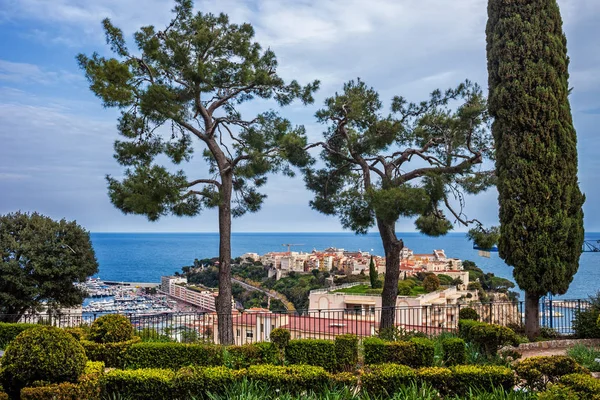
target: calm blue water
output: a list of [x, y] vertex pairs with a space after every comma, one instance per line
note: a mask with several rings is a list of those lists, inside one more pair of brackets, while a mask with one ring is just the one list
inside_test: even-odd
[[[161, 276], [180, 271], [182, 266], [191, 265], [193, 260], [218, 256], [218, 234], [214, 233], [92, 233], [91, 238], [100, 265], [98, 277], [107, 280], [143, 282], [158, 282]], [[378, 233], [371, 233], [364, 236], [358, 236], [351, 233], [234, 233], [232, 237], [232, 253], [234, 258], [248, 252], [263, 254], [270, 251], [284, 251], [283, 243], [303, 244], [292, 248], [296, 251], [309, 251], [334, 247], [355, 250], [371, 251], [375, 254], [383, 255], [383, 250]], [[490, 259], [481, 257], [462, 233], [456, 233], [438, 238], [431, 238], [418, 233], [398, 234], [404, 241], [406, 246], [419, 253], [430, 252], [434, 249], [444, 249], [449, 257], [475, 261], [480, 268], [501, 277], [512, 279], [512, 268], [508, 267], [494, 252]], [[566, 296], [570, 298], [586, 298], [600, 289], [600, 253], [583, 253], [580, 263], [580, 268]], [[586, 233], [586, 240], [600, 240], [600, 233]]]

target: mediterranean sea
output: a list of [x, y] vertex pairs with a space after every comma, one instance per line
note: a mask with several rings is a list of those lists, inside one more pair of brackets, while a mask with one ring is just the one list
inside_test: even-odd
[[[217, 257], [219, 236], [215, 233], [92, 233], [91, 238], [99, 264], [98, 276], [104, 280], [131, 282], [159, 282], [162, 275], [170, 275], [187, 265], [192, 265], [195, 258], [199, 259]], [[283, 244], [297, 244], [291, 250], [309, 252], [314, 249], [321, 250], [330, 247], [367, 251], [377, 255], [384, 254], [378, 233], [374, 232], [366, 235], [356, 235], [352, 233], [233, 233], [232, 238], [232, 254], [234, 258], [248, 252], [262, 254], [272, 251], [287, 251]], [[444, 249], [447, 256], [473, 261], [485, 272], [491, 272], [498, 276], [512, 280], [512, 268], [506, 265], [497, 253], [492, 253], [490, 258], [480, 257], [464, 233], [452, 233], [443, 237], [433, 238], [417, 233], [399, 233], [398, 237], [403, 239], [406, 246], [418, 253], [430, 253], [434, 249]], [[600, 253], [583, 253], [580, 260], [580, 267], [567, 293], [563, 298], [584, 299], [600, 290]], [[586, 233], [586, 240], [600, 240], [600, 233]]]

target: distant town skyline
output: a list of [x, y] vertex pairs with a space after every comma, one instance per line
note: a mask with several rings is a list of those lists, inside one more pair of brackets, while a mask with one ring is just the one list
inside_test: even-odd
[[[148, 0], [142, 8], [134, 1], [97, 0], [92, 3], [84, 0], [0, 0], [0, 124], [0, 214], [17, 211], [37, 211], [52, 217], [74, 220], [93, 232], [217, 232], [217, 210], [205, 210], [201, 216], [193, 218], [166, 217], [153, 224], [141, 216], [124, 215], [109, 202], [104, 175], [122, 176], [123, 172], [113, 157], [117, 112], [104, 109], [89, 90], [82, 72], [78, 70], [74, 55], [81, 52], [108, 54], [100, 22], [106, 16], [125, 31], [129, 42], [133, 32], [143, 25], [154, 24], [161, 30], [171, 18], [172, 1]], [[315, 123], [314, 114], [322, 105], [325, 98], [340, 90], [344, 82], [359, 77], [379, 91], [386, 108], [392, 96], [401, 95], [412, 101], [424, 100], [433, 89], [452, 87], [467, 78], [478, 83], [488, 92], [485, 48], [486, 0], [424, 0], [417, 2], [410, 0], [331, 0], [327, 1], [257, 0], [196, 0], [196, 9], [206, 12], [225, 12], [237, 23], [250, 22], [255, 28], [257, 41], [277, 53], [281, 75], [288, 80], [297, 79], [303, 84], [318, 78], [323, 82], [313, 105], [306, 107], [295, 104], [280, 112], [294, 123], [305, 125], [310, 141], [320, 140], [324, 127]], [[600, 44], [595, 38], [600, 37], [600, 2], [596, 0], [559, 0], [568, 42], [572, 92], [570, 99], [578, 140], [580, 182], [587, 199], [584, 207], [586, 231], [600, 232], [600, 186], [598, 182], [600, 137], [595, 133], [600, 121]], [[336, 217], [323, 216], [309, 207], [310, 193], [305, 189], [302, 177], [271, 176], [264, 190], [269, 195], [261, 211], [233, 221], [232, 232], [343, 232]], [[466, 214], [489, 225], [497, 222], [497, 193], [492, 189], [480, 196], [467, 198]], [[412, 220], [399, 220], [397, 232], [415, 231]], [[198, 149], [190, 168], [205, 168]]]

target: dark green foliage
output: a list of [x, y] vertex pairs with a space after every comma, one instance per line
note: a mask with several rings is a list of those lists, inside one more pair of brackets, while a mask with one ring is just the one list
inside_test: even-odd
[[247, 371], [247, 376], [249, 380], [266, 383], [272, 387], [280, 388], [286, 392], [295, 393], [300, 393], [304, 391], [316, 391], [328, 384], [329, 380], [329, 376], [323, 368], [315, 366], [303, 365], [280, 366], [264, 365], [250, 366]]
[[475, 344], [484, 353], [489, 356], [495, 356], [500, 347], [508, 345], [513, 345], [515, 346], [519, 344], [519, 339], [515, 332], [509, 328], [499, 325], [485, 323], [472, 320], [459, 320], [459, 335], [466, 341]]
[[259, 343], [247, 344], [240, 346], [230, 346], [226, 348], [226, 365], [230, 365], [233, 369], [247, 368], [251, 365], [266, 364], [277, 364], [279, 361], [279, 355], [276, 347], [271, 342], [257, 342]]
[[71, 327], [69, 328], [64, 328], [65, 332], [71, 335], [78, 341], [85, 339], [89, 333], [89, 328], [77, 327]]
[[126, 353], [125, 365], [128, 369], [147, 368], [155, 368], [176, 370], [185, 366], [216, 366], [223, 365], [223, 347], [216, 345], [190, 344], [175, 343], [136, 343], [129, 347]]
[[30, 214], [18, 212], [0, 216], [0, 322], [17, 322], [22, 314], [29, 310], [43, 306], [53, 310], [60, 307], [72, 307], [80, 305], [84, 297], [84, 292], [72, 283], [83, 282], [99, 270], [88, 232], [76, 223], [64, 220], [56, 221], [37, 213]]
[[371, 287], [372, 289], [376, 289], [380, 287], [379, 281], [378, 278], [378, 274], [372, 255], [371, 257], [369, 267], [369, 276]]
[[367, 393], [379, 396], [384, 395], [391, 395], [399, 391], [402, 387], [410, 385], [416, 378], [416, 374], [414, 370], [406, 365], [387, 364], [369, 366], [365, 371], [361, 377], [362, 387]]
[[282, 350], [286, 348], [290, 341], [291, 336], [289, 331], [285, 329], [279, 328], [271, 330], [270, 337], [271, 342], [279, 349]]
[[0, 381], [7, 393], [18, 397], [21, 388], [28, 386], [39, 380], [50, 383], [75, 382], [84, 370], [87, 359], [83, 348], [71, 335], [56, 327], [44, 326], [26, 330], [16, 337], [7, 348], [2, 360], [2, 369], [0, 373]]
[[333, 371], [336, 369], [335, 346], [334, 342], [329, 340], [311, 339], [300, 339], [296, 340], [291, 340], [285, 348], [285, 359], [288, 364], [302, 364], [322, 367], [323, 368], [328, 371]]
[[412, 338], [407, 341], [388, 342], [378, 338], [366, 338], [363, 340], [364, 354], [364, 360], [365, 364], [397, 363], [417, 368], [422, 367], [433, 366], [435, 348], [434, 344], [431, 340], [422, 338]]
[[464, 308], [461, 308], [459, 312], [459, 320], [472, 320], [477, 321], [479, 320], [479, 316], [475, 309], [468, 307]]
[[416, 371], [419, 384], [424, 385], [422, 384], [428, 385], [443, 394], [448, 394], [452, 385], [452, 372], [449, 368], [431, 367], [425, 367], [427, 368], [422, 368]]
[[488, 4], [487, 47], [489, 82], [489, 111], [494, 120], [492, 130], [496, 145], [496, 173], [498, 180], [500, 232], [499, 253], [506, 263], [514, 267], [513, 274], [517, 283], [531, 301], [526, 311], [528, 335], [536, 335], [539, 327], [537, 300], [548, 292], [558, 295], [566, 292], [578, 268], [584, 236], [582, 206], [585, 199], [578, 186], [577, 138], [573, 125], [569, 101], [568, 64], [567, 47], [557, 0], [520, 1], [490, 0]]
[[[540, 392], [537, 397], [538, 400], [581, 400], [578, 394], [570, 388], [560, 384], [555, 385], [549, 385], [548, 389], [544, 392]], [[592, 399], [598, 400], [593, 397]]]
[[[272, 278], [263, 282], [263, 287], [275, 290], [283, 294], [294, 306], [298, 310], [307, 310], [309, 306], [309, 294], [311, 290], [327, 287], [327, 278], [331, 275], [327, 271], [318, 271], [311, 274], [297, 274], [292, 272], [286, 277], [279, 280]], [[360, 280], [363, 280], [368, 277], [361, 277]]]
[[466, 358], [466, 351], [465, 340], [458, 338], [447, 338], [442, 340], [443, 357], [444, 365], [450, 366], [455, 365], [465, 364]]
[[125, 368], [127, 352], [132, 345], [141, 341], [140, 337], [134, 337], [133, 339], [125, 342], [107, 343], [98, 343], [86, 340], [81, 340], [81, 344], [85, 350], [86, 355], [90, 360], [102, 362], [108, 367], [113, 368]]
[[424, 279], [423, 284], [423, 286], [426, 292], [429, 293], [437, 290], [440, 286], [440, 279], [434, 274], [430, 274]]
[[108, 314], [100, 317], [93, 322], [88, 336], [89, 340], [99, 343], [113, 343], [129, 341], [133, 338], [134, 329], [129, 319], [123, 315], [117, 314]]
[[574, 318], [572, 322], [572, 327], [575, 334], [578, 338], [600, 338], [600, 326], [598, 326], [597, 322], [600, 317], [600, 310], [593, 307], [585, 310], [580, 311], [576, 311]]
[[467, 237], [474, 242], [475, 245], [481, 249], [488, 250], [498, 243], [500, 236], [500, 231], [499, 227], [492, 227], [488, 229], [484, 228], [484, 227], [480, 225], [468, 231]]
[[22, 388], [20, 395], [20, 400], [77, 400], [81, 399], [92, 400], [101, 400], [101, 386], [100, 381], [101, 377], [104, 372], [104, 367], [103, 363], [97, 362], [87, 362], [84, 371], [79, 377], [76, 383], [66, 382], [58, 384], [54, 384], [39, 386]]
[[482, 366], [466, 365], [451, 367], [452, 373], [452, 378], [451, 391], [457, 394], [463, 395], [474, 389], [483, 390], [487, 392], [493, 392], [496, 388], [501, 388], [505, 391], [512, 390], [515, 383], [514, 373], [511, 369], [506, 367], [486, 365]]
[[[173, 383], [173, 389], [176, 395], [183, 399], [186, 399], [191, 397], [196, 398], [206, 397], [206, 393], [219, 394], [225, 393], [228, 387], [238, 380], [245, 374], [245, 371], [239, 371], [233, 370], [223, 367], [200, 367], [194, 366], [180, 369], [176, 374]], [[172, 394], [171, 398], [175, 397]]]
[[175, 372], [167, 369], [153, 369], [119, 370], [117, 369], [106, 373], [102, 378], [103, 392], [106, 396], [120, 395], [130, 400], [146, 400], [151, 397], [154, 400], [166, 400], [174, 398], [172, 390]]
[[337, 370], [346, 371], [352, 371], [355, 369], [358, 362], [358, 340], [357, 336], [349, 334], [335, 336], [335, 357]]
[[22, 323], [8, 323], [0, 322], [0, 345], [6, 346], [16, 338], [19, 334], [25, 330], [40, 326], [36, 324]]
[[558, 356], [541, 356], [531, 357], [521, 361], [514, 367], [519, 379], [523, 380], [526, 386], [532, 390], [543, 391], [549, 383], [556, 383], [565, 375], [576, 373], [589, 373], [585, 368], [580, 365], [571, 357], [556, 355]]

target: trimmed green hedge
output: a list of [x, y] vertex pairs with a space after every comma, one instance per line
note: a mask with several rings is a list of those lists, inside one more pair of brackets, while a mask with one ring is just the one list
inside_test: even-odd
[[564, 385], [579, 395], [581, 399], [591, 399], [593, 400], [600, 399], [600, 381], [587, 374], [580, 374], [576, 373], [563, 376], [560, 380], [560, 384]]
[[88, 337], [89, 340], [99, 343], [114, 343], [130, 341], [134, 335], [134, 329], [130, 321], [126, 316], [118, 314], [108, 314], [100, 317], [92, 323]]
[[197, 367], [185, 367], [179, 370], [176, 374], [173, 383], [173, 388], [175, 395], [184, 398], [188, 398], [193, 397], [198, 398], [203, 394], [210, 392], [214, 394], [223, 394], [229, 386], [244, 376], [246, 372], [245, 370], [233, 370], [223, 366], [215, 367]]
[[103, 395], [108, 396], [120, 395], [131, 400], [146, 400], [150, 398], [154, 400], [165, 400], [173, 398], [173, 381], [175, 377], [175, 372], [168, 369], [151, 369], [121, 370], [117, 369], [109, 372], [104, 375], [101, 380], [103, 389]]
[[291, 340], [285, 348], [285, 357], [286, 363], [293, 365], [298, 365], [302, 364], [322, 367], [328, 371], [332, 371], [336, 369], [335, 346], [334, 341], [314, 339], [299, 339], [297, 340]]
[[449, 394], [452, 390], [452, 379], [453, 375], [452, 371], [448, 368], [434, 367], [425, 367], [417, 370], [417, 378], [418, 382], [427, 384], [437, 390], [442, 394]]
[[358, 339], [356, 335], [347, 334], [338, 336], [335, 338], [334, 345], [336, 364], [336, 369], [344, 371], [352, 371], [355, 369], [358, 362]]
[[434, 342], [428, 339], [420, 338], [412, 338], [407, 341], [388, 342], [378, 338], [372, 337], [363, 340], [365, 364], [372, 364], [393, 363], [407, 365], [415, 368], [432, 366], [434, 361], [434, 355], [435, 351]]
[[252, 381], [265, 383], [274, 388], [279, 388], [283, 391], [294, 393], [299, 393], [310, 390], [317, 391], [326, 386], [329, 382], [330, 375], [321, 367], [306, 365], [276, 366], [270, 365], [258, 365], [249, 367], [246, 373], [247, 378]]
[[212, 345], [173, 343], [147, 342], [132, 344], [126, 351], [124, 364], [126, 368], [131, 369], [152, 368], [176, 370], [186, 366], [214, 366], [223, 365], [223, 350], [222, 346]]
[[560, 378], [566, 375], [578, 373], [589, 374], [588, 370], [577, 363], [575, 359], [567, 356], [555, 355], [557, 356], [541, 356], [531, 357], [519, 362], [514, 368], [519, 378], [523, 381], [528, 388], [540, 391], [545, 390], [548, 384], [558, 382]]
[[11, 342], [23, 331], [31, 328], [37, 327], [41, 326], [37, 324], [21, 323], [6, 323], [0, 322], [0, 345], [6, 346]]
[[279, 354], [277, 349], [271, 342], [257, 342], [259, 343], [248, 344], [240, 346], [230, 346], [226, 348], [225, 363], [232, 368], [236, 369], [247, 368], [251, 365], [268, 364], [279, 364]]
[[124, 368], [126, 361], [126, 356], [128, 351], [131, 346], [141, 341], [140, 337], [134, 337], [132, 340], [124, 342], [110, 343], [98, 343], [86, 340], [82, 340], [80, 343], [84, 348], [87, 356], [89, 360], [103, 362], [107, 367], [114, 368]]
[[97, 400], [101, 400], [101, 391], [100, 380], [104, 370], [104, 364], [100, 362], [87, 362], [86, 366], [83, 373], [79, 378], [76, 384], [68, 382], [63, 383], [37, 387], [28, 387], [22, 389], [20, 395], [22, 400], [76, 400], [80, 399]]
[[482, 365], [484, 366], [466, 365], [454, 366], [450, 368], [452, 372], [452, 382], [450, 391], [456, 394], [463, 395], [469, 392], [469, 389], [482, 390], [487, 392], [491, 392], [496, 388], [501, 388], [506, 391], [512, 390], [515, 383], [515, 377], [513, 371], [509, 368], [500, 366]]
[[511, 329], [503, 326], [470, 320], [459, 320], [459, 335], [466, 341], [477, 345], [482, 352], [489, 355], [495, 355], [502, 346], [510, 345], [517, 346], [519, 343], [519, 339], [515, 332]]
[[370, 366], [366, 368], [364, 373], [361, 378], [363, 389], [368, 393], [380, 396], [391, 395], [397, 392], [403, 387], [409, 385], [416, 380], [416, 374], [414, 370], [406, 365], [392, 364], [381, 364]]
[[465, 364], [466, 358], [466, 345], [464, 340], [459, 338], [447, 338], [442, 340], [443, 361], [446, 366]]

